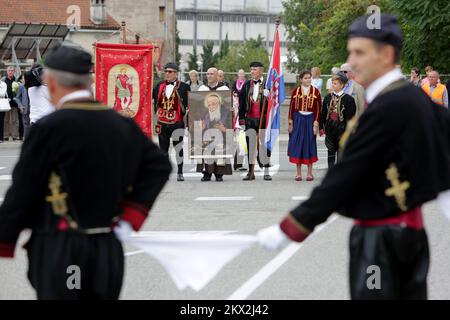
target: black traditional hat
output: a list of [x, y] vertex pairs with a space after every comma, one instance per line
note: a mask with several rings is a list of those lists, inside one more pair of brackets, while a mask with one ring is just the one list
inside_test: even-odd
[[86, 74], [90, 73], [93, 65], [92, 62], [92, 55], [80, 48], [72, 46], [62, 45], [58, 46], [53, 48], [49, 54], [45, 58], [44, 63], [46, 67], [55, 70], [63, 71], [72, 73], [77, 74]]
[[253, 61], [255, 62], [251, 62], [250, 67], [250, 68], [255, 67], [264, 67], [264, 66], [261, 62], [257, 61]]
[[172, 62], [167, 63], [164, 67], [165, 71], [167, 69], [172, 69], [178, 71], [179, 69], [177, 64]]
[[403, 36], [402, 31], [398, 22], [397, 18], [391, 15], [385, 14], [380, 14], [379, 25], [376, 25], [377, 20], [371, 20], [374, 16], [364, 16], [359, 18], [352, 23], [349, 29], [349, 38], [353, 38], [358, 37], [368, 38], [384, 43], [389, 44], [395, 47], [402, 48], [403, 44]]

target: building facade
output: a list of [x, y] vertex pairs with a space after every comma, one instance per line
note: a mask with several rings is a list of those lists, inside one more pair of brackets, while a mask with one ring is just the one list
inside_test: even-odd
[[176, 31], [175, 0], [135, 0], [131, 1], [115, 0], [105, 0], [106, 10], [114, 19], [120, 22], [125, 21], [128, 32], [129, 33], [127, 38], [133, 40], [136, 34], [140, 35], [141, 43], [152, 43], [159, 47], [157, 56], [155, 57], [156, 63], [162, 65], [169, 61], [174, 61], [175, 57], [175, 37]]
[[[66, 26], [70, 30], [63, 40], [70, 40], [78, 44], [88, 51], [93, 53], [93, 44], [96, 42], [118, 42], [120, 38], [120, 24], [109, 15], [104, 9], [104, 0], [44, 0], [40, 1], [30, 0], [13, 1], [11, 0], [1, 0], [0, 3], [2, 7], [0, 11], [0, 42], [7, 48], [8, 44], [3, 41], [6, 36], [11, 25], [16, 24], [30, 24], [29, 28], [44, 29], [45, 25]], [[23, 31], [25, 35], [15, 34], [18, 50], [21, 48], [27, 49], [27, 42], [30, 49], [36, 47], [36, 43], [41, 42], [40, 50], [44, 52], [46, 40], [50, 35], [40, 36], [38, 31], [35, 36], [26, 38], [26, 30]], [[21, 63], [27, 64], [27, 61], [18, 61]], [[6, 65], [10, 62], [5, 61]]]
[[[214, 50], [218, 51], [221, 43], [228, 34], [229, 43], [241, 43], [248, 39], [252, 38], [263, 37], [268, 51], [270, 52], [273, 42], [273, 37], [275, 29], [275, 18], [280, 15], [283, 9], [281, 0], [176, 0], [176, 6], [177, 28], [181, 40], [180, 47], [180, 52], [182, 55], [182, 61], [188, 61], [187, 53], [191, 53], [195, 46], [198, 54], [202, 53], [202, 45], [209, 41], [214, 41]], [[285, 31], [282, 24], [280, 28], [281, 54], [286, 56], [287, 50]]]

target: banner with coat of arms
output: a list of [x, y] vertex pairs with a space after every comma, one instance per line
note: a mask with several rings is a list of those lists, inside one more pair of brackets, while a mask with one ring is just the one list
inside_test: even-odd
[[152, 133], [151, 127], [152, 119], [151, 97], [152, 87], [152, 56], [153, 46], [149, 44], [142, 45], [98, 43], [95, 46], [96, 58], [95, 65], [96, 81], [96, 99], [127, 117], [133, 118], [142, 130], [147, 136], [151, 137]]

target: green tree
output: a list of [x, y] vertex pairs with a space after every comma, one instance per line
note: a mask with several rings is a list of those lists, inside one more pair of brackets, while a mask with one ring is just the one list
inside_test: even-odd
[[[217, 67], [227, 72], [236, 72], [240, 69], [248, 70], [249, 66], [252, 61], [261, 61], [268, 68], [269, 60], [268, 53], [264, 46], [262, 37], [258, 37], [257, 39], [250, 39], [243, 44], [235, 44], [230, 47], [228, 54], [221, 58], [217, 63]], [[227, 79], [230, 80], [234, 80], [233, 76], [228, 76]]]
[[253, 48], [257, 49], [260, 48], [264, 48], [264, 37], [260, 36], [262, 35], [257, 35], [259, 36], [256, 39], [252, 38], [248, 39], [245, 44], [248, 48]]
[[214, 43], [213, 41], [208, 41], [202, 46], [203, 50], [203, 53], [201, 54], [203, 66], [203, 70], [207, 71], [206, 70], [212, 67], [215, 67], [218, 59], [218, 55], [217, 53], [215, 54], [213, 53]]
[[284, 8], [283, 22], [286, 28], [290, 42], [289, 47], [291, 53], [288, 59], [288, 66], [291, 71], [298, 71], [304, 68], [310, 68], [314, 66], [318, 66], [323, 70], [329, 70], [338, 62], [346, 61], [347, 57], [347, 51], [346, 49], [348, 29], [353, 20], [360, 16], [366, 14], [369, 6], [374, 5], [380, 6], [381, 12], [389, 12], [391, 8], [391, 2], [395, 0], [289, 0], [283, 2]]
[[449, 57], [450, 47], [450, 2], [446, 0], [423, 1], [413, 0], [391, 0], [391, 5], [392, 11], [396, 13], [402, 24], [405, 37], [404, 48], [402, 58], [404, 68], [419, 67], [423, 69], [426, 65], [431, 65], [442, 73], [450, 73], [450, 61]]
[[195, 46], [192, 53], [189, 53], [189, 57], [188, 66], [189, 71], [191, 70], [195, 70], [199, 71], [199, 66], [197, 62], [198, 60], [197, 50]]
[[329, 70], [334, 66], [336, 62], [342, 61], [346, 61], [347, 57], [347, 51], [348, 29], [351, 23], [357, 18], [366, 14], [369, 6], [374, 5], [380, 6], [381, 12], [387, 12], [389, 7], [389, 0], [341, 0], [337, 1], [332, 1], [325, 18], [320, 21], [314, 30], [313, 37], [316, 41], [316, 45], [312, 50], [312, 66], [317, 66], [324, 70]]
[[316, 44], [317, 40], [313, 38], [313, 33], [321, 18], [321, 14], [326, 14], [326, 9], [322, 4], [324, 0], [288, 0], [283, 2], [284, 12], [282, 16], [282, 20], [287, 32], [289, 54], [288, 57], [288, 66], [291, 71], [296, 72], [311, 65], [313, 60], [312, 51]]
[[225, 38], [222, 42], [219, 51], [219, 59], [222, 58], [228, 54], [230, 46], [230, 43], [228, 37], [228, 33], [227, 33]]

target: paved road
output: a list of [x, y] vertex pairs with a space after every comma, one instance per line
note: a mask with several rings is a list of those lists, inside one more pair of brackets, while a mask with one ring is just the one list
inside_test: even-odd
[[[125, 281], [121, 297], [125, 299], [226, 299], [231, 298], [246, 299], [348, 299], [347, 252], [348, 236], [352, 221], [341, 217], [333, 217], [330, 222], [301, 245], [291, 244], [280, 252], [267, 252], [257, 247], [253, 247], [226, 266], [218, 276], [199, 294], [189, 289], [179, 293], [168, 276], [158, 264], [145, 254], [134, 254], [135, 248], [126, 248], [127, 256]], [[255, 234], [257, 230], [277, 222], [293, 207], [299, 202], [295, 197], [306, 197], [325, 174], [326, 154], [323, 140], [318, 143], [320, 162], [316, 166], [314, 182], [294, 182], [295, 168], [288, 161], [286, 155], [287, 142], [284, 136], [274, 157], [274, 180], [270, 182], [263, 181], [261, 176], [252, 182], [243, 182], [239, 173], [225, 178], [225, 182], [200, 182], [200, 177], [192, 172], [193, 164], [187, 164], [185, 172], [189, 173], [184, 183], [177, 183], [174, 174], [159, 198], [143, 230], [149, 231], [232, 231], [243, 234]], [[429, 278], [429, 295], [431, 299], [450, 299], [450, 226], [433, 202], [425, 206], [427, 228], [430, 242], [432, 263]], [[24, 250], [18, 250], [16, 260], [0, 260], [0, 299], [34, 299], [34, 294], [26, 279], [26, 258]], [[0, 146], [0, 198], [4, 195], [11, 182], [10, 175], [19, 153], [20, 144], [7, 143]], [[240, 201], [198, 201], [198, 197], [247, 197]], [[23, 243], [28, 236], [25, 232], [19, 241]]]

